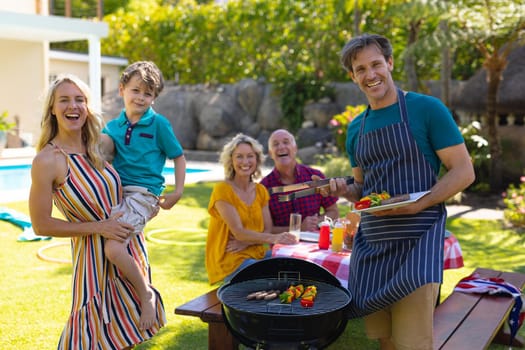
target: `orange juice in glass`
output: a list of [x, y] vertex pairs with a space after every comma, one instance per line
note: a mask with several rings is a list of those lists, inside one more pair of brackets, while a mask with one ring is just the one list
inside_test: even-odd
[[342, 221], [345, 227], [345, 231], [344, 235], [343, 244], [344, 249], [351, 250], [353, 245], [353, 239], [359, 225], [360, 215], [356, 213], [352, 212], [348, 212], [345, 219]]

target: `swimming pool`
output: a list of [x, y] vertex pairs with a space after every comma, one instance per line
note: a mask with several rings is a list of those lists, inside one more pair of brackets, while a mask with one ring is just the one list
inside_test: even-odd
[[30, 173], [31, 165], [11, 165], [7, 166], [0, 166], [0, 191], [8, 191], [20, 189], [24, 189], [30, 186], [31, 182], [31, 178]]
[[[0, 192], [3, 196], [7, 191], [28, 190], [31, 184], [31, 176], [30, 172], [31, 168], [31, 164], [22, 164], [18, 165], [10, 165], [0, 166]], [[171, 183], [170, 178], [174, 178], [174, 167], [166, 166], [163, 170], [163, 175], [166, 179], [166, 183]], [[186, 168], [186, 174], [193, 174], [209, 172], [211, 169], [201, 168]]]

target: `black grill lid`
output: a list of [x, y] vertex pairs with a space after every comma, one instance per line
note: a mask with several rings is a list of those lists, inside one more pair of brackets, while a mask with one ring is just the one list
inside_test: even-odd
[[230, 283], [236, 283], [254, 279], [277, 278], [279, 272], [284, 273], [287, 271], [292, 271], [300, 274], [301, 279], [305, 279], [315, 281], [319, 281], [336, 286], [341, 287], [341, 283], [332, 273], [322, 266], [306, 260], [296, 258], [284, 257], [275, 257], [262, 260], [248, 266], [236, 273], [231, 280]]

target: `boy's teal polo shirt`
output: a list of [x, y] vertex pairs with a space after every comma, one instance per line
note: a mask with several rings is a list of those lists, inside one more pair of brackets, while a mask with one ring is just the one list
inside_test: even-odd
[[145, 187], [155, 195], [160, 195], [164, 188], [165, 179], [162, 174], [166, 159], [173, 159], [183, 155], [183, 149], [176, 137], [169, 121], [163, 116], [157, 113], [150, 107], [144, 114], [138, 122], [132, 125], [128, 121], [124, 108], [120, 113], [119, 117], [108, 122], [103, 131], [111, 137], [115, 146], [115, 152], [112, 164], [119, 174], [123, 185], [127, 186], [132, 185]]

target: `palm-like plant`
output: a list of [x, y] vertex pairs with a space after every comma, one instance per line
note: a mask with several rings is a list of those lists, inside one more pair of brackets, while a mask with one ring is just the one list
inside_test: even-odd
[[7, 111], [4, 111], [4, 112], [0, 114], [0, 131], [6, 131], [6, 132], [14, 128], [15, 124], [7, 121], [8, 114]]

